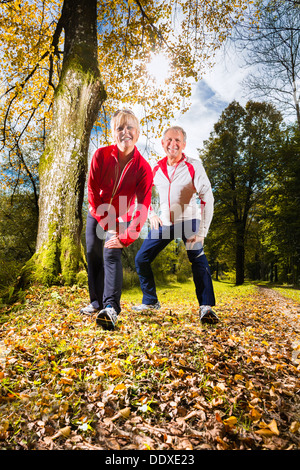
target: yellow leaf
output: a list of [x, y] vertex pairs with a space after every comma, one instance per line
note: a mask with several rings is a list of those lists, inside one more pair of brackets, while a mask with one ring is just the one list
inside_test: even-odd
[[254, 386], [251, 380], [250, 380], [246, 382], [246, 387], [248, 390], [252, 390], [254, 387]]
[[223, 423], [229, 426], [234, 426], [236, 425], [238, 420], [237, 419], [236, 417], [232, 416], [228, 418], [224, 420], [223, 419]]
[[112, 376], [117, 377], [122, 375], [122, 373], [118, 366], [117, 366], [113, 364], [108, 373], [109, 373], [109, 376]]
[[244, 380], [244, 377], [242, 375], [236, 374], [235, 374], [234, 378], [237, 382], [238, 381]]
[[295, 433], [300, 429], [300, 422], [296, 421], [295, 421], [291, 424], [290, 428], [290, 432]]
[[96, 371], [95, 372], [96, 375], [99, 376], [103, 376], [105, 375], [107, 371], [106, 372], [106, 368], [103, 364], [99, 364]]
[[276, 421], [273, 419], [269, 424], [263, 423], [265, 422], [260, 423], [260, 427], [262, 428], [254, 432], [256, 433], [263, 436], [268, 437], [274, 435], [279, 435], [279, 432]]
[[61, 373], [70, 377], [74, 377], [77, 376], [76, 371], [72, 368], [66, 368], [61, 370]]
[[265, 437], [270, 437], [274, 435], [273, 432], [266, 428], [262, 429], [260, 429], [256, 431], [255, 432], [255, 433]]
[[252, 408], [249, 414], [251, 420], [254, 421], [258, 421], [261, 417], [262, 416], [260, 412], [257, 409], [253, 408]]
[[121, 391], [126, 390], [126, 385], [124, 384], [119, 384], [114, 388], [113, 393], [116, 393]]
[[274, 434], [279, 435], [279, 432], [276, 421], [273, 419], [268, 425], [268, 427]]

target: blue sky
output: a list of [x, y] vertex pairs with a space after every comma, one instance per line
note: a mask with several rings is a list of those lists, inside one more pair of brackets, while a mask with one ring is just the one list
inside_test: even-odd
[[[239, 60], [235, 52], [227, 48], [225, 53], [221, 50], [216, 56], [216, 62], [214, 67], [204, 76], [202, 80], [193, 86], [190, 110], [183, 115], [178, 114], [175, 119], [171, 124], [181, 125], [187, 132], [187, 144], [185, 153], [193, 158], [198, 158], [198, 154], [197, 149], [203, 147], [203, 141], [207, 139], [215, 124], [218, 120], [222, 111], [226, 108], [228, 104], [234, 100], [239, 101], [242, 106], [246, 103], [247, 98], [243, 96], [244, 92], [241, 83], [242, 79], [247, 75], [248, 71], [240, 65]], [[159, 138], [155, 143], [154, 149], [160, 156], [164, 156]], [[138, 147], [143, 148], [143, 142], [141, 138]]]

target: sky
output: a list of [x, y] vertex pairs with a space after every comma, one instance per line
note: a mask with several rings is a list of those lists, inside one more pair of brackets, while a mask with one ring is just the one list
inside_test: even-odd
[[[185, 154], [193, 158], [199, 158], [198, 149], [203, 147], [203, 141], [207, 139], [213, 130], [213, 126], [218, 120], [223, 110], [234, 100], [238, 101], [241, 105], [245, 104], [247, 100], [243, 95], [243, 88], [241, 83], [244, 77], [250, 72], [241, 66], [237, 55], [234, 51], [227, 48], [225, 54], [222, 50], [217, 53], [215, 66], [196, 84], [194, 84], [189, 111], [182, 115], [178, 114], [175, 119], [171, 124], [178, 125], [184, 128], [187, 133], [187, 142]], [[163, 157], [164, 155], [160, 139], [156, 139], [153, 148], [159, 156]], [[141, 136], [138, 146], [143, 153], [145, 142]], [[156, 69], [162, 71], [159, 62], [151, 69], [155, 76]]]

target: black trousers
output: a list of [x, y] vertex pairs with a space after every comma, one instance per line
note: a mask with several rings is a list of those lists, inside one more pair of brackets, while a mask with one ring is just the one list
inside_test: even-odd
[[123, 279], [123, 272], [121, 258], [122, 248], [112, 249], [108, 249], [104, 247], [105, 242], [113, 235], [108, 232], [105, 232], [95, 219], [88, 212], [86, 227], [86, 241], [87, 253], [88, 275], [88, 281], [90, 301], [94, 308], [101, 309], [109, 305], [115, 309], [118, 315], [121, 311], [120, 302]]

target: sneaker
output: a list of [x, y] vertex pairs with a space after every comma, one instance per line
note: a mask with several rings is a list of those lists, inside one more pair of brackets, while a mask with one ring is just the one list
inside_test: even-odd
[[154, 303], [156, 304], [143, 304], [143, 303], [139, 305], [135, 306], [132, 307], [132, 310], [137, 312], [141, 312], [145, 311], [150, 310], [160, 309], [161, 306], [159, 302]]
[[200, 320], [202, 323], [213, 324], [218, 323], [219, 321], [219, 319], [215, 313], [210, 306], [201, 306], [199, 312], [200, 316]]
[[88, 306], [84, 307], [80, 310], [80, 313], [88, 315], [92, 315], [92, 314], [97, 312], [100, 310], [92, 306], [94, 305], [90, 304]]
[[96, 323], [101, 326], [106, 330], [113, 330], [117, 321], [117, 314], [114, 308], [109, 305], [100, 311], [96, 319]]

